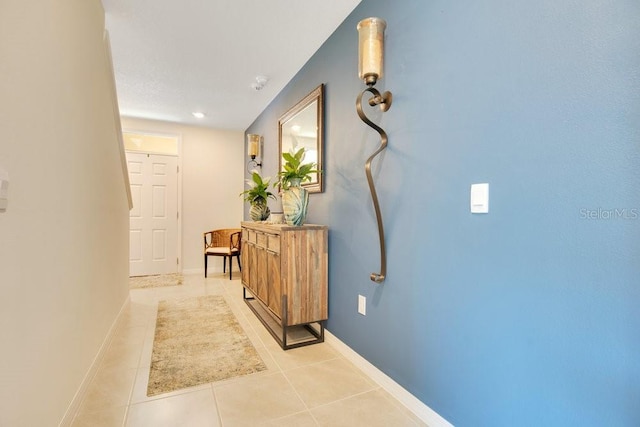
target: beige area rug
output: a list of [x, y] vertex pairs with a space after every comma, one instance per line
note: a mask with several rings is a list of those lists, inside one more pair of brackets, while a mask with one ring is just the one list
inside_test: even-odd
[[267, 368], [222, 296], [205, 296], [201, 297], [161, 301], [158, 307], [158, 311], [147, 394], [151, 396], [189, 387], [262, 371]]
[[134, 276], [129, 278], [130, 288], [149, 288], [156, 287], [175, 286], [183, 284], [183, 278], [181, 274], [177, 273], [173, 273], [171, 274], [152, 275], [142, 276]]

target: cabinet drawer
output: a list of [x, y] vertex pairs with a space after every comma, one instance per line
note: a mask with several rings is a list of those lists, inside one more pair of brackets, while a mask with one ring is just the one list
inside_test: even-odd
[[263, 233], [256, 233], [256, 245], [261, 248], [266, 248], [267, 246], [267, 235]]
[[278, 235], [267, 235], [267, 250], [268, 250], [275, 253], [280, 253], [280, 236]]
[[243, 229], [243, 239], [248, 242], [251, 243], [255, 244], [256, 242], [256, 232], [251, 230]]

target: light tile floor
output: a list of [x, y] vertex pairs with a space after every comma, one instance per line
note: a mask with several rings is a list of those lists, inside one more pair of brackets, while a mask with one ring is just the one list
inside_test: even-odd
[[[73, 422], [74, 427], [127, 426], [131, 427], [194, 426], [350, 426], [425, 426], [421, 421], [328, 344], [324, 343], [283, 351], [242, 299], [242, 288], [239, 278], [231, 281], [225, 275], [211, 275], [206, 279], [197, 275], [186, 275], [182, 286], [130, 290], [131, 301], [117, 326], [114, 336]], [[223, 295], [267, 366], [267, 370], [259, 373], [198, 386], [151, 397], [146, 397], [146, 392], [154, 335], [158, 301], [180, 297], [210, 295]]]

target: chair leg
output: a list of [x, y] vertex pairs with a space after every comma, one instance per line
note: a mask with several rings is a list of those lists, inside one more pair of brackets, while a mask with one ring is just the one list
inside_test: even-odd
[[226, 258], [228, 257], [224, 256], [223, 257], [223, 273], [227, 272], [226, 271]]
[[231, 256], [229, 256], [230, 274], [229, 272], [230, 278], [231, 281], [232, 279], [232, 263], [233, 257]]
[[205, 265], [204, 274], [205, 278], [207, 278], [207, 267], [208, 261], [208, 257], [205, 253], [204, 258], [204, 267]]
[[241, 261], [240, 259], [240, 255], [238, 255], [236, 256], [239, 267], [239, 270], [242, 271]]

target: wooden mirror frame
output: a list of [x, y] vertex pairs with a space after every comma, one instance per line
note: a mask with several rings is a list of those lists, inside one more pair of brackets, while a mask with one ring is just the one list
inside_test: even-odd
[[[287, 153], [293, 144], [287, 144], [283, 147], [283, 136], [286, 136], [286, 127], [294, 125], [294, 120], [298, 117], [302, 117], [301, 113], [316, 102], [315, 116], [316, 122], [316, 138], [315, 146], [317, 154], [317, 159], [309, 159], [308, 154], [305, 158], [304, 163], [314, 161], [317, 165], [316, 169], [323, 172], [324, 130], [324, 84], [321, 84], [300, 101], [280, 117], [278, 124], [279, 158], [278, 165], [278, 171], [281, 171], [283, 166], [283, 149]], [[316, 178], [302, 184], [302, 185], [308, 192], [313, 193], [323, 192], [323, 173], [316, 173]], [[311, 111], [306, 114], [311, 116]], [[310, 127], [314, 127], [312, 123]]]

